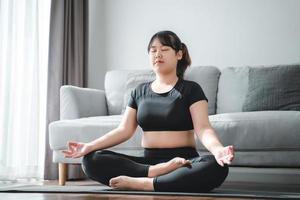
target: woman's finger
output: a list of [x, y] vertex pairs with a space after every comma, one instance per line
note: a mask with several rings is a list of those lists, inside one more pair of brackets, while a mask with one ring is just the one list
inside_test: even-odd
[[71, 154], [72, 152], [68, 150], [62, 150], [62, 153], [67, 154]]
[[231, 155], [226, 155], [220, 158], [221, 160], [230, 158], [231, 157], [233, 156]]
[[70, 146], [71, 150], [73, 151], [77, 151], [79, 149], [80, 145], [77, 143], [72, 143]]
[[77, 145], [79, 143], [75, 141], [68, 141], [68, 144], [71, 145]]
[[68, 158], [72, 157], [72, 152], [65, 150], [61, 151], [65, 154], [63, 155]]
[[68, 143], [68, 147], [71, 149], [75, 149], [78, 145], [78, 142], [69, 141]]
[[71, 151], [76, 151], [76, 146], [71, 145], [69, 148]]
[[225, 163], [229, 165], [231, 164], [231, 161], [228, 160], [223, 163]]
[[229, 145], [230, 154], [234, 155], [234, 149], [232, 145], [230, 147]]
[[228, 164], [231, 164], [232, 159], [233, 161], [233, 156], [229, 156], [225, 158], [224, 157], [223, 162], [224, 162]]
[[189, 160], [185, 160], [184, 165], [187, 166], [191, 166], [191, 161]]
[[82, 156], [80, 153], [76, 153], [78, 154], [74, 154], [73, 157], [74, 158], [78, 158]]
[[224, 167], [224, 164], [222, 160], [217, 160], [217, 162], [220, 166]]

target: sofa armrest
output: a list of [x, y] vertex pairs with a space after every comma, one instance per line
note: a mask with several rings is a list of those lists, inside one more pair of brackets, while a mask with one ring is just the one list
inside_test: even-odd
[[107, 115], [107, 107], [105, 93], [103, 90], [92, 89], [88, 88], [83, 88], [69, 85], [65, 85], [60, 88], [60, 120], [69, 119], [75, 119], [85, 117], [98, 116], [102, 116]]

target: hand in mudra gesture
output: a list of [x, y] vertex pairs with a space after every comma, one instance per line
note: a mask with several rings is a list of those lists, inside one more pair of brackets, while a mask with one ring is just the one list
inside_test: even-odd
[[231, 164], [232, 161], [234, 157], [234, 149], [232, 145], [231, 145], [229, 146], [228, 146], [221, 148], [216, 151], [214, 155], [216, 160], [217, 161], [219, 165], [224, 166], [224, 164]]
[[63, 150], [62, 152], [64, 153], [65, 157], [70, 158], [78, 158], [83, 156], [91, 152], [91, 146], [90, 146], [86, 143], [82, 143], [73, 141], [69, 141], [71, 142], [68, 142], [68, 150]]

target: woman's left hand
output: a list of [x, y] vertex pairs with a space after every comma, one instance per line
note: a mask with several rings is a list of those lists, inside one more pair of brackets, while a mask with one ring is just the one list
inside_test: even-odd
[[223, 147], [215, 151], [214, 154], [216, 160], [219, 165], [224, 166], [224, 164], [231, 164], [232, 161], [234, 157], [234, 149], [232, 145], [224, 147]]

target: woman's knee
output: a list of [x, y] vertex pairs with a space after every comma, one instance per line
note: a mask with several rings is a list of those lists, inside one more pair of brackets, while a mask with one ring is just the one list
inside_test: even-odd
[[194, 183], [199, 183], [197, 184], [202, 187], [199, 187], [198, 186], [199, 191], [204, 192], [206, 192], [218, 187], [223, 183], [228, 175], [228, 171], [229, 171], [228, 165], [220, 166], [215, 159], [214, 156], [204, 156], [204, 157], [197, 159], [197, 163], [194, 164], [195, 170], [193, 174]]
[[172, 191], [189, 192], [207, 192], [221, 185], [227, 176], [228, 174], [228, 166], [226, 165], [223, 167], [218, 164], [213, 156], [202, 156], [191, 160], [192, 166], [187, 168], [183, 167], [176, 170], [168, 174], [157, 177], [154, 180], [154, 187], [156, 191], [169, 191], [174, 192]]
[[88, 168], [92, 167], [92, 168], [96, 165], [101, 163], [102, 165], [104, 160], [109, 156], [106, 156], [111, 154], [111, 151], [107, 150], [97, 150], [89, 153], [83, 157], [82, 162], [83, 166], [87, 167]]
[[109, 151], [105, 150], [99, 151], [100, 150], [91, 152], [83, 157], [82, 162], [82, 168], [85, 174], [90, 178], [97, 181], [100, 181], [98, 180], [101, 175], [100, 173], [103, 172], [103, 171], [106, 166], [106, 162], [103, 160], [105, 159], [103, 155], [107, 155]]
[[211, 163], [209, 165], [211, 170], [211, 174], [214, 174], [221, 178], [224, 177], [225, 177], [225, 179], [228, 174], [228, 165], [226, 164], [223, 165], [225, 166], [221, 166], [216, 160], [214, 156], [211, 156], [207, 158], [207, 162]]
[[95, 161], [94, 158], [95, 151], [94, 151], [92, 152], [91, 152], [83, 157], [82, 162], [82, 168], [84, 172], [88, 177], [91, 172], [92, 171], [93, 171]]
[[228, 165], [226, 164], [224, 164], [224, 166], [219, 165], [215, 159], [212, 159], [208, 162], [210, 162], [208, 169], [208, 174], [210, 182], [210, 186], [209, 190], [211, 190], [218, 187], [224, 182], [228, 175], [229, 169]]

